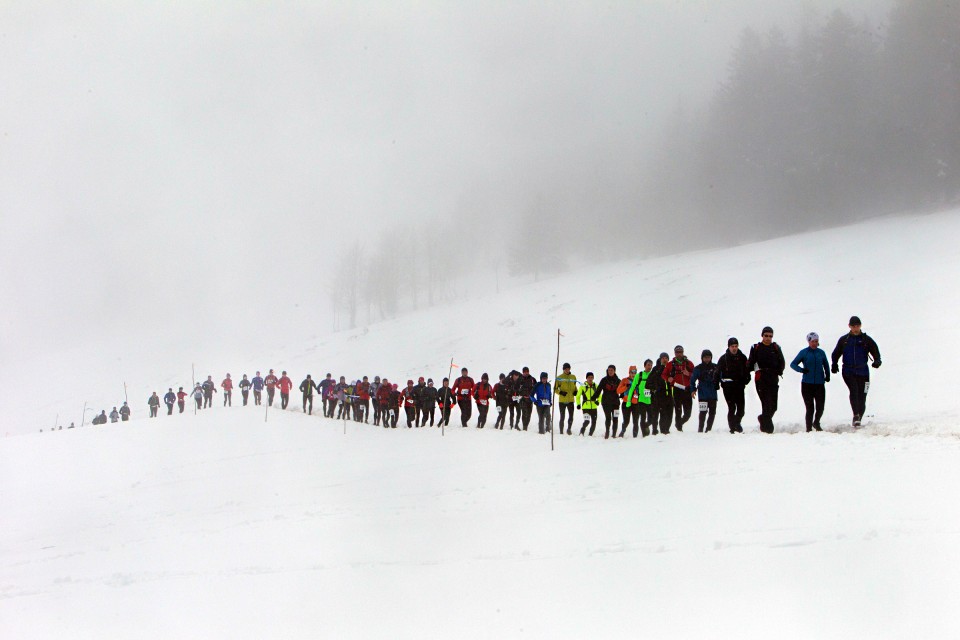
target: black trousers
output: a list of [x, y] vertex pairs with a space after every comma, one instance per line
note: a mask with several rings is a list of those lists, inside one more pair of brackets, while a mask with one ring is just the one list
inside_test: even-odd
[[767, 433], [774, 433], [774, 428], [773, 417], [777, 410], [779, 385], [775, 378], [773, 381], [766, 380], [763, 376], [756, 383], [756, 388], [761, 404], [762, 411], [760, 417], [760, 427], [762, 432]]
[[[655, 423], [656, 425], [652, 409], [652, 404], [648, 404], [641, 402], [636, 405], [639, 415], [639, 426], [643, 437], [646, 437], [650, 435], [650, 425]], [[633, 435], [636, 439], [638, 435], [638, 430], [636, 422], [634, 424]]]
[[185, 408], [185, 400], [180, 399], [182, 400], [178, 400], [178, 403], [179, 413], [183, 413]]
[[224, 406], [232, 406], [232, 390], [224, 390], [224, 394], [223, 396], [224, 402]]
[[195, 398], [196, 404], [197, 409], [202, 409], [203, 407], [203, 397], [201, 396], [202, 397], [197, 397]]
[[625, 401], [621, 407], [623, 422], [620, 434], [623, 438], [632, 421], [634, 437], [637, 437], [639, 416], [639, 404], [635, 403], [628, 406]]
[[424, 406], [421, 410], [421, 425], [425, 426], [427, 422], [428, 418], [429, 418], [430, 427], [434, 426], [435, 413], [436, 407], [435, 405]]
[[590, 429], [588, 435], [593, 436], [596, 427], [598, 414], [597, 409], [584, 409], [583, 412], [584, 416], [584, 420], [580, 435], [584, 435], [585, 431], [589, 425]]
[[520, 420], [522, 423], [522, 429], [527, 430], [531, 419], [532, 409], [532, 402], [528, 399], [521, 398], [519, 405]]
[[744, 387], [737, 383], [723, 387], [723, 394], [728, 406], [727, 421], [728, 419], [728, 426], [731, 432], [742, 431], [741, 423], [745, 413], [745, 400]]
[[406, 416], [407, 426], [408, 428], [412, 428], [416, 419], [416, 406], [405, 406], [404, 408]]
[[543, 434], [550, 428], [550, 406], [537, 405], [538, 421], [538, 433]]
[[672, 423], [674, 412], [673, 400], [671, 396], [661, 394], [653, 397], [651, 402], [653, 423], [653, 434], [657, 435], [659, 426], [659, 432], [665, 434], [669, 434]]
[[288, 405], [289, 401], [289, 393], [280, 392], [281, 402], [281, 409], [286, 409]]
[[212, 407], [212, 393], [205, 393], [203, 397], [203, 408]]
[[478, 427], [482, 429], [485, 425], [489, 409], [489, 400], [486, 400], [487, 404], [480, 404], [479, 401], [477, 405], [478, 419]]
[[869, 380], [869, 376], [861, 376], [844, 374], [843, 378], [849, 390], [850, 403], [854, 416], [862, 417], [865, 413], [865, 408], [868, 390]]
[[326, 415], [330, 418], [334, 418], [334, 412], [337, 406], [338, 402], [337, 398], [328, 398], [326, 402], [328, 407]]
[[450, 416], [452, 410], [452, 406], [450, 406], [445, 408], [441, 407], [439, 425], [444, 426], [442, 425], [449, 426], [449, 422]]
[[574, 415], [574, 411], [575, 403], [571, 402], [559, 402], [560, 418], [559, 417], [560, 432], [563, 432], [564, 417], [567, 412], [569, 412], [569, 416], [567, 420], [567, 427], [568, 432], [572, 426]]
[[372, 400], [373, 413], [374, 423], [375, 426], [379, 425], [381, 417], [381, 410], [379, 401], [374, 398]]
[[151, 406], [149, 407], [150, 411], [150, 417], [157, 417], [158, 413], [158, 406]]
[[172, 415], [173, 411], [173, 406], [175, 406], [171, 403], [166, 403], [166, 404], [168, 411], [168, 415]]
[[266, 390], [267, 390], [268, 402], [269, 406], [273, 406], [272, 405], [274, 399], [275, 389], [274, 387], [267, 387]]
[[313, 397], [311, 393], [310, 395], [305, 394], [303, 396], [303, 412], [307, 413], [312, 415]]
[[243, 402], [243, 406], [247, 406], [248, 402], [249, 395], [249, 391], [250, 390], [246, 389], [241, 391]]
[[825, 393], [825, 384], [819, 384], [801, 383], [801, 393], [806, 410], [805, 415], [805, 424], [808, 432], [814, 427], [820, 427], [820, 420], [824, 411]]
[[466, 427], [471, 416], [472, 408], [472, 403], [469, 397], [458, 399], [458, 404], [461, 414], [461, 423], [463, 427]]
[[396, 428], [397, 423], [399, 418], [399, 407], [392, 407], [388, 410], [383, 410], [383, 426], [385, 427]]
[[515, 402], [511, 401], [509, 405], [509, 417], [511, 429], [515, 428], [519, 428], [521, 412], [519, 402]]
[[[616, 437], [619, 421], [618, 417], [614, 414], [618, 412], [618, 405], [609, 406], [604, 404], [602, 407], [605, 417], [605, 438]], [[612, 432], [611, 429], [611, 423], [612, 425]]]
[[678, 430], [682, 430], [682, 426], [690, 419], [692, 411], [692, 395], [690, 389], [682, 389], [674, 387], [673, 391], [674, 395], [674, 401], [676, 424]]
[[700, 404], [706, 403], [706, 410], [701, 409], [699, 412], [699, 423], [698, 432], [707, 432], [711, 431], [715, 419], [717, 403], [717, 400], [708, 400], [706, 401], [700, 401]]
[[[495, 429], [500, 429], [502, 430], [506, 420], [507, 410], [507, 404], [502, 404], [498, 403], [496, 406], [497, 412], [497, 418], [494, 425]], [[512, 417], [513, 413], [512, 406], [510, 411], [511, 417], [511, 427], [512, 425]]]

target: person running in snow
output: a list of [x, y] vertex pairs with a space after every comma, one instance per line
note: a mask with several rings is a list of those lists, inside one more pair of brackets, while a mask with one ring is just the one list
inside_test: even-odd
[[196, 403], [196, 409], [199, 410], [203, 409], [204, 391], [200, 383], [196, 383], [195, 387], [192, 393], [192, 395]]
[[425, 427], [429, 416], [430, 427], [434, 426], [435, 413], [438, 396], [438, 390], [434, 385], [432, 378], [429, 378], [420, 396], [421, 404], [421, 425]]
[[243, 406], [247, 406], [251, 384], [250, 380], [248, 380], [247, 374], [243, 374], [242, 379], [238, 384], [240, 390], [242, 395], [242, 400]]
[[616, 366], [612, 364], [607, 367], [605, 378], [604, 376], [597, 385], [601, 400], [601, 406], [605, 415], [605, 439], [616, 438], [619, 424], [619, 406], [620, 404], [618, 390], [620, 382], [620, 378], [616, 374]]
[[189, 395], [184, 391], [183, 386], [179, 387], [176, 395], [177, 399], [177, 404], [179, 413], [183, 414], [185, 407], [185, 400]]
[[207, 380], [203, 382], [202, 386], [203, 396], [203, 408], [212, 408], [212, 399], [213, 393], [217, 392], [216, 386], [211, 376], [208, 376]]
[[511, 430], [515, 429], [520, 430], [521, 415], [520, 400], [520, 372], [516, 370], [512, 370], [505, 383], [509, 401], [509, 407]]
[[293, 382], [288, 376], [286, 371], [282, 371], [282, 377], [278, 379], [277, 386], [279, 387], [281, 400], [281, 409], [285, 410], [289, 403], [289, 397], [293, 387]]
[[332, 417], [332, 411], [330, 408], [330, 397], [331, 391], [335, 384], [331, 373], [327, 373], [324, 379], [317, 384], [317, 388], [319, 392], [323, 406], [323, 417]]
[[438, 401], [440, 409], [440, 417], [439, 426], [449, 426], [449, 422], [451, 410], [456, 402], [456, 397], [449, 385], [449, 378], [444, 378], [442, 382], [442, 386], [438, 391]]
[[767, 326], [762, 329], [762, 340], [752, 346], [748, 360], [748, 370], [755, 370], [755, 386], [761, 403], [762, 411], [758, 418], [762, 432], [770, 434], [774, 432], [773, 416], [776, 412], [778, 403], [779, 380], [785, 368], [785, 359], [779, 346], [772, 341], [774, 332], [771, 327]]
[[684, 424], [690, 419], [692, 410], [692, 397], [690, 389], [690, 378], [694, 367], [692, 363], [684, 354], [684, 350], [681, 345], [677, 345], [674, 350], [675, 358], [666, 365], [662, 377], [672, 389], [674, 399], [675, 417], [675, 424], [677, 431], [681, 431]]
[[557, 376], [555, 383], [555, 390], [559, 411], [559, 433], [563, 434], [563, 427], [565, 419], [565, 414], [569, 414], [567, 421], [567, 434], [571, 435], [572, 426], [577, 389], [577, 380], [575, 375], [571, 373], [571, 367], [570, 363], [564, 363], [562, 368], [563, 372]]
[[413, 424], [416, 420], [416, 416], [417, 392], [412, 379], [407, 381], [407, 385], [403, 392], [403, 405], [406, 416], [407, 424], [407, 428], [412, 428]]
[[832, 373], [841, 372], [838, 363], [843, 358], [842, 377], [850, 392], [850, 403], [853, 414], [853, 427], [859, 427], [865, 412], [866, 400], [870, 385], [869, 358], [873, 359], [872, 368], [879, 368], [882, 363], [877, 343], [869, 336], [862, 332], [862, 324], [859, 317], [853, 315], [848, 322], [849, 332], [840, 338], [832, 354]]
[[530, 397], [532, 404], [537, 407], [538, 417], [538, 434], [544, 434], [552, 429], [550, 417], [550, 413], [552, 401], [552, 389], [548, 379], [548, 372], [541, 372], [540, 377], [540, 381], [535, 387], [534, 391]]
[[699, 402], [699, 423], [698, 432], [710, 432], [714, 423], [720, 382], [719, 366], [712, 362], [712, 351], [704, 349], [701, 355], [701, 363], [695, 367], [691, 379], [691, 386], [692, 396], [697, 397]]
[[414, 388], [415, 414], [415, 418], [414, 422], [419, 426], [421, 423], [422, 407], [423, 409], [422, 399], [423, 391], [426, 387], [425, 378], [420, 376]]
[[809, 332], [806, 337], [809, 346], [801, 350], [790, 364], [791, 369], [803, 374], [801, 385], [801, 394], [805, 407], [805, 423], [807, 432], [816, 431], [822, 431], [820, 420], [824, 411], [825, 395], [825, 383], [830, 381], [830, 369], [825, 352], [819, 348], [819, 335], [815, 332]]
[[669, 363], [669, 356], [666, 352], [662, 352], [651, 372], [651, 376], [648, 378], [647, 387], [651, 392], [652, 434], [656, 435], [660, 433], [665, 435], [669, 434], [675, 410], [673, 396], [673, 387], [667, 383], [663, 376], [664, 371]]
[[298, 389], [302, 392], [303, 412], [312, 415], [313, 396], [313, 392], [318, 389], [310, 374], [307, 374], [305, 379], [301, 383]]
[[255, 407], [261, 405], [262, 399], [262, 392], [265, 386], [265, 382], [259, 371], [256, 371], [255, 377], [251, 381], [254, 398]]
[[622, 400], [620, 409], [623, 420], [620, 432], [619, 437], [623, 438], [633, 419], [634, 429], [636, 433], [639, 416], [639, 410], [637, 398], [631, 398], [629, 394], [630, 388], [639, 371], [635, 365], [630, 365], [628, 371], [628, 376], [621, 379], [617, 389], [618, 395]]
[[347, 385], [345, 377], [340, 375], [339, 382], [332, 387], [332, 396], [331, 401], [330, 418], [334, 417], [333, 412], [336, 408], [337, 412], [335, 418], [339, 420], [341, 418], [344, 408]]
[[[117, 407], [114, 407], [109, 415], [110, 421], [112, 423], [119, 421], [120, 417]], [[73, 423], [71, 423], [71, 428], [73, 428]]]
[[165, 395], [163, 399], [168, 411], [168, 415], [172, 415], [174, 405], [176, 401], [176, 395], [173, 391], [171, 386]]
[[370, 384], [369, 393], [371, 400], [372, 408], [373, 412], [374, 426], [379, 426], [381, 415], [381, 407], [378, 393], [381, 385], [381, 380], [379, 376], [375, 376], [373, 382]]
[[275, 374], [273, 369], [270, 369], [267, 376], [264, 379], [264, 384], [267, 394], [268, 405], [272, 407], [277, 385], [279, 380]]
[[499, 373], [499, 382], [494, 385], [493, 392], [496, 404], [497, 417], [494, 428], [502, 430], [505, 423], [507, 412], [507, 407], [510, 406], [510, 392], [507, 383], [505, 373]]
[[718, 362], [721, 384], [725, 400], [728, 406], [727, 420], [729, 429], [731, 434], [743, 432], [742, 422], [745, 412], [745, 387], [750, 383], [750, 373], [747, 363], [747, 358], [739, 349], [739, 344], [737, 338], [729, 337], [727, 350], [720, 358]]
[[402, 393], [398, 389], [398, 385], [394, 384], [390, 385], [388, 402], [390, 421], [390, 427], [396, 429], [399, 417], [399, 410], [404, 401]]
[[491, 399], [493, 395], [493, 390], [489, 382], [489, 377], [487, 373], [481, 374], [481, 382], [476, 385], [474, 389], [473, 396], [477, 404], [478, 420], [478, 428], [484, 428], [488, 413]]
[[519, 379], [518, 387], [520, 419], [524, 431], [526, 431], [530, 422], [533, 404], [531, 398], [537, 383], [533, 376], [530, 374], [529, 367], [524, 366], [522, 374]]
[[371, 386], [367, 376], [364, 376], [357, 386], [358, 404], [357, 403], [358, 419], [359, 422], [369, 423], [369, 419], [371, 392]]
[[452, 391], [457, 399], [457, 403], [460, 409], [462, 427], [467, 427], [471, 414], [471, 397], [475, 384], [474, 380], [469, 376], [467, 368], [462, 368], [460, 377], [453, 384]]
[[600, 394], [599, 390], [594, 382], [594, 376], [593, 372], [587, 372], [585, 378], [585, 383], [579, 387], [576, 398], [577, 408], [582, 410], [585, 418], [579, 435], [584, 436], [588, 425], [590, 426], [589, 435], [593, 437], [597, 422], [597, 409], [599, 405]]
[[223, 402], [224, 406], [232, 406], [232, 396], [233, 382], [229, 373], [227, 373], [225, 379], [221, 383], [221, 387], [224, 391]]
[[[157, 417], [158, 413], [158, 409], [160, 404], [160, 398], [155, 390], [148, 400], [148, 404], [150, 412], [150, 418]], [[104, 423], [105, 421], [105, 411], [104, 414]]]
[[131, 410], [127, 402], [124, 402], [119, 411], [121, 417], [121, 421], [129, 421], [131, 414]]
[[644, 438], [650, 435], [650, 426], [653, 421], [651, 406], [651, 392], [646, 386], [651, 380], [653, 361], [647, 358], [644, 363], [644, 370], [634, 375], [626, 394], [626, 401], [629, 407], [636, 407], [632, 410], [637, 414], [634, 418], [633, 438], [638, 437], [637, 416], [639, 417], [639, 427]]

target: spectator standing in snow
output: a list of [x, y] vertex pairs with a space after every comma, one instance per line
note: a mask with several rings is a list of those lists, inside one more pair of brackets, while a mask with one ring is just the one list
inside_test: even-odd
[[148, 400], [148, 404], [150, 412], [150, 418], [157, 417], [158, 413], [158, 409], [160, 404], [160, 398], [155, 390]]
[[771, 327], [767, 326], [762, 329], [762, 340], [752, 346], [748, 360], [748, 370], [755, 370], [755, 385], [761, 403], [762, 411], [758, 418], [762, 432], [770, 434], [774, 432], [773, 416], [777, 412], [779, 384], [779, 379], [782, 375], [785, 367], [785, 359], [779, 346], [772, 340], [774, 332]]
[[699, 421], [698, 432], [711, 432], [715, 417], [720, 382], [719, 367], [712, 362], [712, 351], [704, 349], [701, 355], [701, 363], [695, 367], [691, 377], [691, 388], [692, 396], [698, 397], [699, 409]]
[[249, 394], [252, 383], [248, 379], [247, 374], [243, 374], [242, 378], [238, 385], [242, 395], [243, 406], [247, 406], [248, 402]]
[[163, 399], [168, 411], [168, 415], [172, 415], [174, 405], [176, 401], [176, 394], [172, 390], [172, 386], [165, 395]]
[[742, 419], [745, 413], [745, 387], [749, 384], [750, 374], [747, 357], [739, 349], [739, 344], [737, 338], [731, 336], [728, 340], [728, 349], [720, 358], [718, 362], [721, 384], [725, 400], [728, 406], [727, 420], [730, 433], [742, 433]]
[[224, 392], [223, 401], [224, 406], [232, 406], [232, 396], [233, 382], [229, 373], [227, 373], [225, 378], [220, 385]]
[[842, 356], [842, 375], [850, 393], [850, 402], [853, 413], [853, 427], [859, 427], [865, 412], [866, 401], [870, 383], [869, 360], [873, 359], [872, 368], [879, 368], [882, 364], [879, 350], [875, 341], [862, 331], [862, 324], [859, 317], [853, 315], [848, 322], [849, 332], [840, 338], [832, 354], [832, 373], [841, 372], [838, 364]]
[[792, 369], [802, 374], [801, 393], [805, 407], [805, 423], [807, 432], [822, 430], [820, 422], [824, 409], [825, 397], [825, 383], [830, 381], [830, 369], [825, 352], [819, 348], [819, 335], [815, 332], [809, 332], [806, 337], [809, 346], [800, 351], [790, 364]]

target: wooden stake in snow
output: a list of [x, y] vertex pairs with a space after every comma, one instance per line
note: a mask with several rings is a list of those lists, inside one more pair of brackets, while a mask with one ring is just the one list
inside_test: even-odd
[[551, 444], [551, 451], [555, 450], [554, 447], [554, 433], [556, 427], [554, 423], [556, 399], [557, 395], [556, 387], [558, 374], [560, 345], [560, 339], [562, 335], [558, 327], [557, 336], [557, 352], [555, 366], [555, 373], [553, 387], [553, 396], [551, 405], [550, 422]]
[[124, 392], [125, 402], [129, 402], [128, 398], [127, 389], [127, 385], [125, 381], [124, 382]]

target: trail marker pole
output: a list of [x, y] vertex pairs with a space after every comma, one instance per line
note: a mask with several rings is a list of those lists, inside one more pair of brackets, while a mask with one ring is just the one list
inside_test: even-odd
[[124, 382], [124, 392], [125, 402], [129, 403], [129, 401], [127, 391], [127, 385], [125, 381]]
[[86, 411], [87, 406], [87, 402], [85, 402], [84, 405], [82, 417], [81, 422], [81, 427], [84, 426], [85, 413]]

